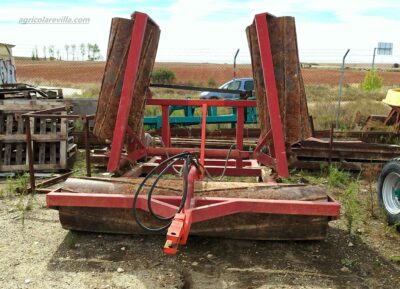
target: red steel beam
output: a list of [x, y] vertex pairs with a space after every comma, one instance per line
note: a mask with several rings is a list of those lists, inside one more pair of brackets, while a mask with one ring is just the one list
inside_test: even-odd
[[167, 105], [172, 106], [201, 106], [206, 103], [208, 106], [231, 107], [256, 107], [257, 105], [255, 100], [216, 100], [212, 99], [208, 100], [196, 99], [157, 99], [151, 98], [153, 99], [147, 99], [146, 102], [147, 105], [156, 105], [163, 106]]
[[[167, 152], [170, 156], [185, 152], [189, 152], [197, 154], [200, 154], [200, 150], [197, 148], [175, 148], [171, 147], [169, 148], [149, 148], [146, 150], [148, 156], [167, 156]], [[229, 150], [225, 149], [205, 149], [205, 158], [219, 158], [221, 159], [226, 158]], [[242, 151], [233, 149], [230, 154], [230, 158], [236, 159], [241, 158], [250, 158], [251, 153], [247, 151]]]
[[[226, 162], [226, 159], [205, 159], [205, 165], [212, 166], [220, 166], [224, 167]], [[252, 166], [255, 168], [259, 168], [259, 166], [253, 162], [255, 161], [253, 160], [242, 160], [243, 166]], [[228, 167], [237, 166], [237, 160], [233, 159], [229, 159], [227, 163], [227, 165]], [[153, 157], [156, 159], [151, 159], [153, 160], [146, 162], [152, 164], [161, 162], [161, 158], [157, 157]], [[181, 160], [182, 161], [178, 161], [174, 164], [178, 165], [182, 165], [183, 161]]]
[[162, 108], [162, 128], [161, 126], [162, 132], [162, 140], [163, 142], [166, 147], [170, 147], [171, 145], [170, 125], [169, 116], [169, 106], [167, 105], [163, 105]]
[[[328, 202], [299, 201], [289, 200], [280, 200], [237, 198], [203, 197], [192, 197], [192, 207], [187, 208], [192, 210], [192, 222], [194, 223], [220, 217], [231, 214], [245, 212], [273, 214], [305, 215], [335, 217], [339, 217], [340, 205], [336, 200], [329, 198]], [[48, 207], [60, 207], [64, 206], [73, 207], [121, 208], [131, 209], [133, 204], [133, 195], [115, 194], [93, 194], [77, 193], [61, 191], [54, 191], [46, 195]], [[170, 216], [176, 213], [177, 206], [168, 202], [178, 203], [182, 197], [176, 196], [164, 196], [154, 195], [152, 199], [152, 203], [155, 210], [162, 216]], [[147, 196], [142, 195], [138, 199], [137, 208], [147, 211]]]
[[[236, 148], [239, 150], [243, 150], [243, 140], [244, 120], [244, 112], [245, 108], [243, 107], [238, 107], [237, 109], [237, 113], [236, 132]], [[240, 160], [237, 160], [237, 167], [242, 167], [243, 165], [242, 160], [238, 159]]]
[[[244, 168], [230, 167], [228, 166], [225, 171], [225, 176], [236, 176], [238, 177], [249, 176], [259, 177], [261, 174], [261, 168], [259, 167], [242, 167]], [[220, 176], [224, 170], [224, 166], [210, 166], [206, 165], [205, 167], [208, 173], [213, 176]], [[145, 164], [143, 165], [142, 166], [142, 172], [144, 173], [148, 173], [156, 166], [152, 164]], [[169, 173], [174, 173], [173, 169], [171, 168], [166, 172]], [[181, 169], [181, 165], [176, 165], [175, 168], [179, 170]], [[161, 167], [160, 169], [156, 171], [156, 173], [161, 171]]]
[[145, 13], [135, 12], [134, 16], [135, 18], [131, 36], [130, 48], [128, 53], [127, 64], [124, 77], [119, 106], [113, 136], [112, 144], [108, 164], [107, 171], [112, 172], [118, 169], [120, 164], [121, 154], [125, 138], [125, 135], [127, 131], [128, 121], [132, 104], [132, 93], [136, 82], [140, 58], [140, 53], [142, 49], [146, 25], [148, 17]]
[[276, 162], [276, 169], [279, 176], [284, 177], [288, 177], [289, 173], [283, 131], [277, 90], [275, 76], [271, 47], [268, 29], [267, 16], [266, 12], [255, 16], [255, 21], [259, 46], [260, 57], [262, 66], [264, 83], [266, 87], [266, 92], [264, 96], [257, 96], [260, 97], [265, 97], [267, 102], [269, 116], [273, 140]]
[[[202, 116], [201, 133], [201, 137], [200, 156], [200, 163], [203, 167], [205, 164], [205, 157], [206, 137], [206, 128], [207, 122], [206, 124], [207, 114], [207, 104], [203, 104], [202, 107]], [[204, 171], [202, 167], [201, 169], [201, 174], [200, 176], [202, 180], [204, 177]]]

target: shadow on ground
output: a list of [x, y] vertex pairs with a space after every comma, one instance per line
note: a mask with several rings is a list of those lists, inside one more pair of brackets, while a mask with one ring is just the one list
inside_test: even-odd
[[174, 256], [164, 255], [161, 248], [165, 240], [163, 236], [133, 236], [84, 233], [69, 233], [52, 257], [48, 265], [49, 270], [76, 272], [84, 271], [97, 272], [115, 272], [118, 267], [123, 267], [126, 273], [134, 274], [138, 271], [156, 272], [160, 274], [175, 272], [184, 280], [182, 288], [272, 288], [277, 285], [285, 288], [303, 286], [311, 288], [394, 288], [400, 280], [400, 271], [357, 237], [350, 238], [346, 231], [330, 228], [327, 241], [299, 241], [295, 242], [249, 241], [196, 237], [190, 237], [187, 246], [181, 248], [178, 254]]

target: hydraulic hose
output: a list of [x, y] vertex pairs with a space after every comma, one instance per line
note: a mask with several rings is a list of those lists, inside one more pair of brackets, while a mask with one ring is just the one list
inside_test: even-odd
[[[142, 229], [148, 232], [154, 233], [161, 232], [165, 230], [169, 227], [172, 222], [174, 215], [169, 217], [163, 217], [156, 214], [153, 210], [151, 204], [151, 198], [154, 190], [158, 182], [161, 178], [174, 164], [180, 160], [184, 160], [184, 172], [183, 176], [184, 180], [184, 186], [182, 198], [180, 204], [176, 213], [180, 213], [184, 206], [187, 196], [188, 171], [191, 164], [195, 163], [192, 156], [190, 152], [183, 152], [185, 153], [178, 154], [168, 158], [160, 163], [159, 165], [151, 170], [138, 187], [135, 193], [133, 203], [133, 210], [132, 212], [136, 222]], [[156, 219], [162, 221], [169, 221], [165, 225], [158, 228], [151, 228], [143, 224], [140, 220], [137, 213], [137, 203], [138, 197], [148, 179], [161, 167], [166, 164], [168, 165], [162, 170], [153, 183], [148, 193], [148, 206], [150, 214]]]

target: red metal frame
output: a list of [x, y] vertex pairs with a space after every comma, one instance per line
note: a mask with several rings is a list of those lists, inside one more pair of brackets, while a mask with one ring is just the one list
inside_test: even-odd
[[132, 104], [132, 93], [136, 82], [140, 59], [140, 52], [142, 48], [148, 15], [140, 12], [135, 12], [133, 16], [135, 20], [132, 31], [130, 46], [128, 54], [127, 63], [124, 78], [119, 107], [116, 120], [108, 165], [108, 171], [115, 171], [119, 168], [121, 156], [121, 152], [123, 148], [128, 125], [128, 120]]
[[[199, 155], [200, 161], [211, 175], [220, 175], [224, 170], [226, 175], [239, 176], [261, 176], [261, 169], [255, 159], [264, 164], [274, 167], [279, 176], [284, 177], [289, 176], [280, 112], [268, 32], [267, 14], [258, 14], [255, 18], [266, 91], [265, 97], [268, 105], [268, 110], [271, 126], [271, 130], [265, 135], [261, 135], [254, 151], [244, 151], [243, 146], [244, 107], [256, 107], [256, 102], [249, 100], [188, 100], [166, 99], [147, 99], [146, 105], [157, 105], [162, 107], [162, 138], [166, 147], [145, 148], [143, 138], [138, 136], [139, 132], [132, 131], [128, 126], [128, 117], [132, 102], [132, 92], [138, 71], [139, 58], [148, 16], [141, 13], [135, 13], [135, 21], [124, 80], [108, 166], [108, 171], [115, 171], [119, 166], [126, 135], [132, 140], [128, 147], [126, 158], [132, 161], [136, 161], [144, 156], [158, 156], [157, 161], [166, 156], [188, 151]], [[189, 170], [187, 198], [183, 210], [176, 214], [167, 233], [167, 241], [164, 247], [165, 252], [171, 254], [176, 253], [178, 245], [186, 243], [190, 230], [191, 224], [242, 212], [273, 214], [310, 215], [333, 217], [339, 217], [340, 205], [331, 198], [326, 202], [232, 198], [196, 197], [194, 193], [195, 181], [204, 178], [204, 171], [199, 172], [193, 165]], [[201, 140], [200, 149], [186, 148], [172, 148], [169, 121], [169, 109], [170, 105], [189, 106], [198, 106], [202, 108]], [[229, 151], [225, 149], [205, 149], [207, 106], [214, 106], [237, 107], [238, 115], [236, 133], [236, 148]], [[73, 207], [132, 208], [133, 200], [133, 195], [111, 194], [88, 194], [68, 192], [59, 189], [47, 194], [47, 206], [52, 207], [69, 206]], [[177, 212], [178, 207], [181, 197], [171, 196], [153, 196], [151, 202], [155, 213], [161, 216], [169, 216]], [[146, 196], [138, 196], [137, 209], [148, 211]], [[143, 164], [142, 168], [143, 174], [155, 167], [153, 157], [151, 163]], [[269, 141], [271, 142], [269, 155], [260, 151]], [[230, 156], [225, 169], [225, 160], [229, 152]], [[182, 162], [177, 162], [176, 167], [182, 166]]]
[[[335, 200], [329, 197], [327, 202], [279, 200], [240, 198], [194, 197], [194, 188], [195, 180], [200, 178], [196, 168], [192, 166], [189, 173], [188, 180], [188, 195], [182, 212], [176, 214], [167, 232], [167, 240], [164, 247], [164, 252], [168, 254], [175, 254], [179, 245], [186, 244], [190, 230], [191, 224], [234, 214], [249, 212], [254, 213], [296, 215], [323, 216], [337, 218], [340, 213], [340, 204]], [[62, 191], [62, 189], [57, 189], [47, 195], [47, 205], [50, 207], [58, 207], [62, 206], [77, 207], [118, 208], [132, 209], [133, 199], [133, 195], [115, 194], [95, 194], [75, 193], [68, 191]], [[165, 196], [157, 195], [152, 197], [152, 207], [155, 213], [163, 217], [167, 217], [177, 212], [181, 197], [175, 196]], [[145, 211], [149, 211], [147, 205], [147, 196], [139, 195], [137, 203], [137, 208]]]
[[[289, 175], [284, 138], [281, 119], [279, 103], [277, 90], [271, 49], [268, 28], [267, 18], [269, 14], [265, 13], [255, 15], [255, 21], [260, 55], [264, 81], [266, 86], [265, 95], [257, 97], [265, 97], [268, 108], [269, 117], [271, 129], [271, 134], [266, 134], [271, 136], [273, 141], [274, 159], [266, 156], [259, 152], [257, 155], [257, 159], [262, 163], [266, 165], [270, 165], [272, 160], [276, 165], [276, 170], [279, 176], [284, 177], [288, 177]], [[260, 140], [264, 138], [264, 136], [260, 136]]]

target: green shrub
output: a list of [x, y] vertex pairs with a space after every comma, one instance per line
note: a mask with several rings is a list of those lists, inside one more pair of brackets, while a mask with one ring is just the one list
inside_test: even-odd
[[381, 88], [383, 85], [383, 80], [376, 71], [369, 71], [364, 78], [364, 79], [361, 85], [361, 88], [366, 91], [372, 91]]
[[217, 85], [216, 81], [212, 78], [211, 77], [208, 81], [208, 86], [211, 87], [216, 87]]
[[161, 68], [152, 72], [151, 78], [153, 83], [162, 84], [172, 84], [176, 79], [175, 73], [169, 69]]

